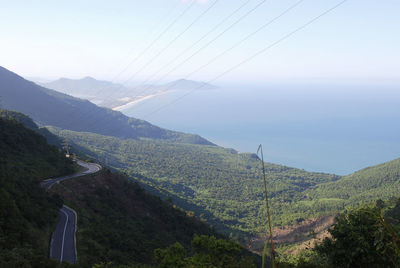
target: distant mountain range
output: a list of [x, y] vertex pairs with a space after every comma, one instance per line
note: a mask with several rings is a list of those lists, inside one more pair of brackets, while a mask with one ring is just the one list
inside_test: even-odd
[[[119, 112], [97, 106], [89, 101], [70, 96], [53, 90], [48, 89], [26, 80], [20, 76], [0, 66], [0, 92], [2, 108], [18, 111], [28, 115], [34, 120], [42, 125], [50, 125], [55, 127], [83, 132], [89, 132], [122, 138], [133, 138], [135, 139], [146, 138], [176, 142], [198, 144], [213, 145], [212, 143], [197, 135], [188, 134], [167, 130], [153, 125], [145, 121], [128, 117]], [[92, 79], [82, 79], [85, 81], [92, 81]]]
[[135, 87], [127, 87], [121, 84], [114, 83], [107, 81], [97, 80], [91, 77], [86, 77], [81, 79], [73, 79], [63, 78], [47, 83], [40, 83], [42, 86], [76, 97], [89, 100], [98, 105], [109, 108], [113, 108], [124, 105], [135, 100], [138, 100], [144, 97], [155, 94], [161, 94], [169, 91], [182, 90], [209, 90], [217, 88], [217, 87], [207, 83], [181, 79], [162, 85], [143, 85]]
[[[241, 154], [234, 151], [216, 146], [199, 146], [213, 144], [199, 136], [166, 130], [139, 119], [131, 118], [110, 109], [99, 107], [89, 101], [80, 99], [39, 86], [5, 69], [0, 67], [0, 85], [1, 107], [25, 113], [41, 124], [55, 126], [48, 129], [55, 135], [68, 139], [76, 151], [99, 161], [116, 170], [122, 171], [138, 179], [141, 183], [163, 197], [167, 197], [180, 207], [193, 212], [213, 225], [216, 229], [239, 239], [257, 236], [264, 238], [262, 227], [265, 224], [263, 182], [260, 175], [260, 161], [255, 155]], [[308, 172], [302, 170], [267, 163], [266, 168], [273, 223], [275, 227], [294, 225], [323, 216], [332, 215], [350, 208], [366, 204], [380, 198], [386, 200], [398, 195], [400, 187], [400, 158], [374, 167], [367, 168], [347, 176]], [[19, 118], [31, 127], [32, 123], [19, 114], [13, 117]], [[0, 114], [7, 119], [12, 115], [5, 111]], [[308, 237], [309, 230], [299, 236]], [[257, 250], [257, 245], [251, 245], [252, 250]]]
[[117, 84], [106, 81], [97, 80], [91, 77], [85, 77], [81, 79], [77, 79], [61, 78], [52, 82], [44, 83], [39, 84], [49, 89], [53, 89], [59, 92], [67, 94], [78, 98], [87, 99], [96, 104], [102, 105], [105, 101], [105, 97], [112, 94], [117, 94], [114, 96], [123, 96], [127, 94], [127, 92], [131, 91], [132, 89], [125, 87], [121, 84]]

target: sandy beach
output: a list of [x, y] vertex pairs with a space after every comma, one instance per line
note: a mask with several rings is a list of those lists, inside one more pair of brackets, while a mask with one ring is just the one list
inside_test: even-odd
[[172, 92], [172, 90], [167, 91], [159, 92], [149, 95], [145, 96], [141, 96], [134, 100], [127, 103], [123, 105], [112, 108], [112, 110], [119, 111], [126, 109], [135, 105], [143, 101], [147, 100], [156, 96], [158, 96], [167, 93]]

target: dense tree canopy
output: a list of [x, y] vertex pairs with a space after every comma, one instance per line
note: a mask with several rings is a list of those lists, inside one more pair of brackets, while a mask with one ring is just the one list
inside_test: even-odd
[[67, 204], [75, 209], [78, 214], [78, 247], [79, 263], [84, 267], [90, 266], [96, 263], [106, 263], [111, 262], [115, 265], [142, 264], [154, 264], [153, 251], [158, 248], [162, 248], [177, 242], [190, 252], [192, 239], [194, 234], [212, 235], [222, 239], [213, 229], [184, 211], [174, 208], [173, 204], [163, 201], [159, 198], [149, 194], [140, 186], [123, 175], [111, 173], [108, 169], [96, 174], [74, 180], [66, 181], [59, 185], [55, 185], [51, 190], [61, 195]]
[[337, 219], [336, 223], [329, 231], [332, 237], [325, 239], [322, 244], [317, 246], [315, 250], [333, 267], [400, 267], [400, 224], [399, 226], [400, 198], [393, 208], [386, 208], [381, 200], [375, 207], [360, 208], [347, 213], [341, 214]]
[[218, 239], [212, 236], [199, 236], [195, 235], [192, 242], [193, 251], [190, 253], [178, 243], [172, 245], [165, 249], [159, 249], [155, 250], [155, 259], [158, 267], [163, 268], [175, 268], [204, 267], [249, 268], [256, 267], [251, 257], [245, 255], [242, 247], [234, 241], [227, 241], [223, 239]]
[[[219, 230], [236, 234], [243, 232], [254, 233], [261, 231], [265, 223], [264, 208], [264, 190], [260, 170], [260, 159], [254, 154], [243, 154], [230, 149], [213, 146], [206, 146], [160, 142], [149, 140], [123, 140], [116, 138], [87, 133], [81, 133], [69, 131], [52, 130], [74, 143], [75, 148], [95, 159], [129, 175], [138, 177], [141, 182], [172, 198], [174, 203], [187, 210], [194, 211], [195, 215], [205, 219]], [[266, 164], [268, 185], [272, 202], [271, 207], [273, 223], [279, 227], [308, 217], [331, 212], [330, 208], [331, 202], [324, 200], [310, 201], [304, 192], [311, 187], [326, 182], [337, 180], [338, 176], [320, 173], [311, 173], [303, 170], [272, 164]]]
[[63, 202], [56, 196], [47, 194], [38, 184], [43, 179], [66, 174], [75, 171], [72, 163], [55, 147], [48, 145], [44, 137], [31, 130], [26, 128], [12, 118], [9, 113], [7, 119], [0, 118], [0, 267], [46, 267], [56, 265], [47, 258], [48, 246], [50, 235], [50, 230], [56, 222], [58, 208]]

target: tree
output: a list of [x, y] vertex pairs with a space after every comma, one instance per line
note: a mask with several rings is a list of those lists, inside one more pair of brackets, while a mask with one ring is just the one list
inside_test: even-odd
[[185, 267], [185, 263], [184, 260], [186, 255], [186, 251], [182, 245], [178, 242], [176, 242], [176, 243], [170, 246], [166, 249], [156, 249], [154, 253], [156, 262], [157, 262], [159, 268], [172, 268], [177, 267], [175, 268]]
[[400, 254], [398, 241], [399, 233], [392, 224], [388, 223], [384, 216], [384, 210], [377, 207], [372, 208], [363, 208], [355, 210], [349, 213], [340, 215], [337, 219], [337, 223], [329, 231], [333, 238], [325, 238], [321, 245], [316, 246], [315, 250], [327, 259], [330, 264], [335, 267], [400, 267]]
[[249, 256], [243, 256], [243, 249], [240, 245], [233, 241], [227, 241], [223, 239], [218, 239], [213, 236], [209, 236], [203, 235], [199, 236], [195, 235], [192, 241], [193, 254], [189, 257], [187, 251], [178, 242], [165, 249], [155, 249], [155, 258], [158, 267], [166, 268], [179, 267], [191, 268], [198, 267], [218, 267], [241, 268], [250, 268], [255, 266], [251, 257]]

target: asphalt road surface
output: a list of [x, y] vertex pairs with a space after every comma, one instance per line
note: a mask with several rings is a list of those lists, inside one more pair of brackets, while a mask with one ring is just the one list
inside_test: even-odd
[[[72, 209], [64, 205], [59, 212], [59, 220], [57, 224], [56, 228], [52, 235], [50, 246], [50, 258], [59, 260], [61, 262], [76, 263], [77, 259], [76, 246], [76, 237], [75, 237], [77, 217], [76, 212]], [[77, 163], [81, 166], [86, 168], [87, 170], [72, 175], [51, 179], [45, 181], [41, 184], [43, 188], [49, 189], [56, 183], [66, 180], [97, 172], [101, 169], [100, 165], [92, 163], [88, 163], [78, 160]]]
[[74, 178], [89, 174], [94, 173], [100, 170], [101, 166], [97, 164], [93, 163], [89, 163], [79, 160], [77, 160], [77, 164], [87, 169], [85, 171], [66, 176], [46, 180], [41, 183], [42, 188], [50, 189], [55, 183], [58, 183], [65, 180]]
[[59, 221], [55, 230], [52, 235], [50, 246], [50, 258], [58, 260], [61, 262], [75, 263], [77, 259], [75, 239], [76, 223], [77, 219], [75, 211], [63, 205], [59, 212]]

